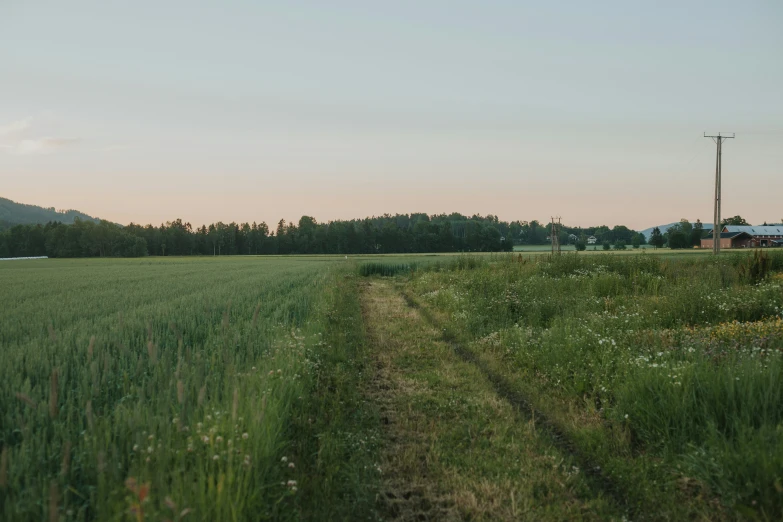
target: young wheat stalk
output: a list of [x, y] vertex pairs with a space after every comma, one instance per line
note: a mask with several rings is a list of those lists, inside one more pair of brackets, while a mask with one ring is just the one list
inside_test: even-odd
[[50, 382], [49, 414], [52, 419], [56, 418], [58, 414], [58, 372], [55, 367], [52, 371]]
[[49, 497], [49, 518], [50, 522], [59, 522], [59, 514], [58, 510], [59, 502], [59, 493], [57, 484], [54, 480], [50, 482]]
[[238, 388], [235, 388], [234, 391], [233, 395], [232, 414], [232, 422], [236, 422], [237, 417], [238, 405], [239, 397]]
[[153, 364], [157, 362], [157, 348], [155, 344], [151, 341], [149, 341], [147, 346], [149, 358], [150, 358], [150, 362], [153, 363]]
[[257, 323], [258, 318], [261, 306], [261, 303], [259, 302], [256, 307], [253, 315], [252, 322], [252, 327], [255, 328]]
[[8, 484], [7, 472], [8, 468], [8, 462], [9, 458], [8, 453], [8, 446], [4, 446], [0, 455], [0, 489], [5, 489]]
[[62, 462], [61, 471], [62, 476], [67, 476], [69, 469], [70, 463], [71, 445], [71, 441], [66, 441], [63, 447], [63, 458]]
[[15, 395], [17, 399], [18, 399], [23, 402], [28, 406], [34, 409], [37, 407], [36, 403], [28, 396], [25, 394], [17, 392]]
[[91, 400], [88, 400], [86, 406], [86, 414], [88, 426], [89, 430], [92, 431], [94, 426], [93, 419], [93, 412]]

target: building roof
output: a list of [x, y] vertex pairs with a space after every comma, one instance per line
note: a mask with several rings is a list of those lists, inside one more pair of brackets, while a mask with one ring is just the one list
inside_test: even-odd
[[[720, 237], [722, 239], [732, 239], [744, 235], [750, 236], [751, 235], [743, 231], [737, 232], [721, 232]], [[708, 234], [704, 235], [702, 239], [713, 239], [713, 235], [711, 231]]]
[[783, 225], [752, 226], [747, 226], [725, 225], [723, 229], [726, 232], [745, 232], [753, 236], [772, 236], [783, 235]]

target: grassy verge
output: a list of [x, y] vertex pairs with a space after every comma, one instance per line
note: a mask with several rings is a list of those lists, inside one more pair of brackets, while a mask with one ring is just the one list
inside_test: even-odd
[[372, 373], [369, 363], [356, 276], [342, 272], [325, 293], [325, 306], [321, 313], [324, 327], [322, 339], [313, 349], [311, 357], [315, 365], [315, 377], [306, 402], [292, 428], [292, 437], [295, 442], [295, 452], [301, 456], [304, 463], [302, 489], [299, 506], [301, 517], [307, 520], [377, 520], [375, 500], [379, 479], [378, 463], [379, 455], [379, 422], [376, 405], [367, 401], [362, 392], [368, 385]]

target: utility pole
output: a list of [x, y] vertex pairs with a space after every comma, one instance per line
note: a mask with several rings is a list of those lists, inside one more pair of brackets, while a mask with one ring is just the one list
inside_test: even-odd
[[720, 131], [716, 137], [712, 135], [708, 136], [705, 131], [704, 137], [711, 137], [717, 146], [716, 164], [715, 187], [714, 212], [713, 233], [713, 254], [720, 254], [721, 216], [721, 166], [722, 142], [727, 139], [734, 139], [736, 134], [732, 133], [732, 136], [722, 136]]
[[561, 252], [560, 244], [559, 239], [560, 217], [551, 217], [551, 230], [550, 234], [552, 250], [552, 254], [560, 254]]

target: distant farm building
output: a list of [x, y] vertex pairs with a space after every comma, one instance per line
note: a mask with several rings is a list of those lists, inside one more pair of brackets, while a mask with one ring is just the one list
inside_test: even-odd
[[[783, 246], [783, 225], [761, 226], [741, 226], [727, 225], [723, 227], [720, 236], [720, 248], [757, 248], [778, 247]], [[708, 233], [705, 237], [701, 239], [701, 248], [713, 248], [713, 238], [712, 233]]]
[[598, 239], [594, 236], [589, 236], [587, 239], [587, 244], [596, 244], [597, 240]]
[[[751, 246], [752, 237], [748, 234], [744, 232], [722, 232], [720, 235], [720, 246], [722, 249], [737, 248], [745, 248]], [[701, 239], [701, 248], [712, 249], [714, 240], [711, 233], [709, 236]]]

